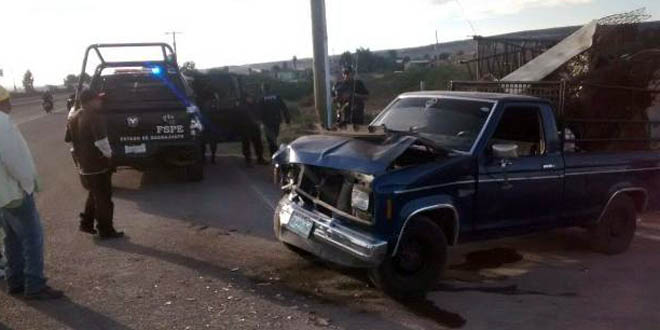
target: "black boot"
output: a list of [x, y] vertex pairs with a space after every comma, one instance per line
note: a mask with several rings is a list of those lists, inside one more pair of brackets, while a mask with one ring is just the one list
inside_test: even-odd
[[112, 230], [104, 231], [99, 231], [99, 239], [103, 240], [110, 239], [115, 239], [124, 237], [124, 232], [114, 230], [113, 228]]
[[79, 230], [82, 232], [94, 235], [98, 232], [94, 229], [94, 219], [88, 216], [83, 213], [80, 214], [80, 219]]

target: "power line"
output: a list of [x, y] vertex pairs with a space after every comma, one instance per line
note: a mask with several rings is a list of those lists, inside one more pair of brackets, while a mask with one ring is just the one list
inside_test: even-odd
[[466, 20], [470, 27], [473, 33], [473, 35], [477, 35], [476, 29], [475, 29], [473, 24], [467, 16], [464, 8], [459, 0], [455, 0], [456, 4], [457, 3], [461, 10], [464, 18]]

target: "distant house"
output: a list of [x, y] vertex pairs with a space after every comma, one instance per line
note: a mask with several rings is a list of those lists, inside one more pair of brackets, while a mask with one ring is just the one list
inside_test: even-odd
[[284, 82], [297, 82], [302, 81], [306, 79], [312, 75], [312, 69], [306, 69], [302, 68], [296, 69], [289, 68], [285, 69], [281, 69], [277, 71], [272, 72], [274, 78]]
[[404, 71], [407, 71], [413, 69], [417, 69], [430, 68], [434, 66], [434, 62], [428, 59], [423, 59], [421, 60], [413, 60], [409, 61], [404, 64]]

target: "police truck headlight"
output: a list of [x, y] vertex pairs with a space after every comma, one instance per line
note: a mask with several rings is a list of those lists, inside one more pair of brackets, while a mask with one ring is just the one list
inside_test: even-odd
[[354, 186], [352, 192], [351, 204], [353, 208], [365, 212], [367, 212], [369, 208], [370, 193], [363, 190], [358, 186]]

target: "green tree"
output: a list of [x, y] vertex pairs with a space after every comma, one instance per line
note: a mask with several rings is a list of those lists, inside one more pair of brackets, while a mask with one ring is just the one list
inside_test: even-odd
[[389, 49], [388, 54], [389, 59], [395, 61], [397, 58], [398, 60], [398, 52], [395, 50], [390, 50]]
[[34, 91], [34, 79], [33, 75], [30, 70], [27, 70], [24, 75], [22, 83], [26, 93], [33, 93]]
[[[72, 91], [76, 89], [78, 85], [80, 78], [80, 76], [72, 74], [70, 74], [65, 77], [64, 81], [64, 85], [65, 87], [68, 91]], [[83, 76], [83, 84], [87, 84], [91, 82], [91, 78], [86, 72]]]
[[350, 51], [346, 51], [340, 55], [339, 63], [341, 67], [352, 66], [354, 65], [353, 56]]
[[440, 54], [439, 53], [438, 58], [440, 60], [448, 60], [450, 58], [451, 54], [446, 52], [444, 52]]

